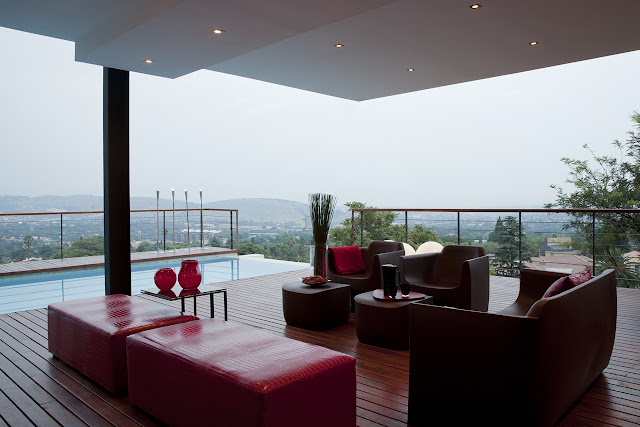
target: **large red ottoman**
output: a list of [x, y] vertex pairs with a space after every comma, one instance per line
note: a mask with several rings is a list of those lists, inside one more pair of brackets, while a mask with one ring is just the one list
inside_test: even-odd
[[127, 338], [127, 347], [129, 374], [129, 401], [166, 425], [179, 426], [215, 425], [220, 426], [333, 426], [355, 426], [356, 417], [355, 358], [324, 348], [273, 335], [255, 328], [217, 319], [203, 319], [198, 321], [170, 326], [133, 335]]
[[126, 337], [131, 334], [150, 329], [194, 320], [198, 317], [183, 314], [178, 310], [164, 307], [163, 305], [124, 295], [112, 295], [55, 303], [48, 306], [48, 339], [49, 351], [114, 394], [126, 393], [127, 387]]

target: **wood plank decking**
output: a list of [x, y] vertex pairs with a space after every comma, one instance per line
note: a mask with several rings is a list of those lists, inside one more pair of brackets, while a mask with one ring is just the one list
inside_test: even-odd
[[[0, 276], [13, 275], [38, 272], [38, 273], [83, 268], [92, 268], [104, 266], [104, 255], [97, 256], [77, 257], [45, 260], [23, 261], [11, 263], [0, 264]], [[217, 255], [232, 254], [238, 254], [237, 249], [232, 249], [212, 247], [208, 247], [202, 248], [198, 247], [189, 249], [176, 249], [176, 251], [164, 251], [132, 252], [131, 255], [131, 263], [154, 261], [168, 259], [176, 259]]]
[[[53, 358], [47, 350], [47, 323], [46, 308], [0, 315], [0, 425], [27, 425], [156, 426], [157, 422], [131, 405], [126, 398], [116, 398], [62, 362]], [[355, 356], [357, 360], [357, 425], [362, 426], [405, 426], [407, 418], [408, 374], [408, 352], [388, 350], [358, 343], [352, 314], [349, 324], [328, 331], [314, 332], [287, 326], [284, 321], [281, 306], [281, 284], [296, 279], [307, 270], [227, 282], [229, 319], [264, 329], [275, 334], [323, 346]], [[640, 425], [640, 290], [618, 289], [618, 326], [613, 358], [604, 373], [561, 420], [560, 425], [615, 425], [619, 426]], [[517, 279], [491, 278], [490, 311], [498, 310], [513, 302], [517, 293]], [[208, 298], [198, 303], [199, 313], [208, 313]], [[216, 303], [216, 316], [223, 316], [220, 297]], [[152, 299], [157, 302], [179, 307], [179, 301], [175, 303]]]

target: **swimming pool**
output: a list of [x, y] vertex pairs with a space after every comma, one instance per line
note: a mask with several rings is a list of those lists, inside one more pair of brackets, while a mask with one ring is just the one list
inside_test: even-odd
[[[54, 302], [105, 295], [105, 284], [104, 267], [94, 269], [72, 270], [48, 273], [0, 277], [0, 313], [12, 312], [45, 307]], [[202, 283], [215, 283], [309, 268], [309, 264], [265, 259], [247, 256], [238, 257], [220, 257], [198, 258], [202, 274]], [[164, 267], [172, 268], [178, 273], [181, 260], [166, 260], [146, 263], [138, 263], [131, 266], [132, 295], [140, 293], [141, 289], [155, 287], [153, 277], [157, 269]]]

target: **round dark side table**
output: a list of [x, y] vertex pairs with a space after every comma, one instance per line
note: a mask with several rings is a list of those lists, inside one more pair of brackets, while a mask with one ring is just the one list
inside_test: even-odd
[[409, 350], [410, 306], [411, 302], [428, 300], [432, 303], [433, 297], [424, 295], [424, 298], [408, 300], [397, 299], [393, 300], [380, 300], [373, 297], [374, 291], [363, 293], [355, 296], [356, 333], [360, 342], [380, 347], [399, 350]]

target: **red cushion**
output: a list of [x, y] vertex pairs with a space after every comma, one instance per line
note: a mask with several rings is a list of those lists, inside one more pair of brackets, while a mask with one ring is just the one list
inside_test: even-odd
[[568, 280], [571, 282], [573, 287], [577, 286], [591, 279], [592, 278], [591, 271], [589, 270], [585, 270], [580, 272], [572, 274], [569, 276], [567, 276]]
[[554, 296], [566, 291], [572, 288], [573, 286], [571, 282], [568, 278], [568, 276], [563, 276], [555, 281], [547, 290], [543, 296], [543, 298], [546, 298]]
[[277, 336], [259, 329], [218, 319], [205, 319], [182, 324], [180, 328], [167, 327], [157, 329], [157, 333], [146, 332], [129, 336], [127, 340], [127, 354], [129, 365], [129, 401], [166, 425], [194, 425], [286, 427], [290, 426], [321, 427], [354, 427], [356, 422], [356, 382], [354, 358], [329, 349]]
[[127, 389], [127, 379], [126, 336], [147, 330], [198, 319], [197, 317], [183, 314], [178, 310], [155, 302], [123, 295], [109, 295], [91, 298], [67, 301], [50, 304], [48, 308], [48, 344], [50, 352], [110, 391], [115, 394], [125, 393]]
[[334, 267], [337, 274], [352, 274], [365, 272], [366, 269], [362, 255], [359, 247], [354, 245], [355, 246], [339, 247], [329, 248], [329, 251], [332, 251], [334, 260]]
[[555, 281], [547, 290], [543, 296], [543, 298], [546, 298], [557, 295], [583, 283], [584, 283], [592, 278], [590, 270], [586, 270], [566, 276], [565, 276]]

